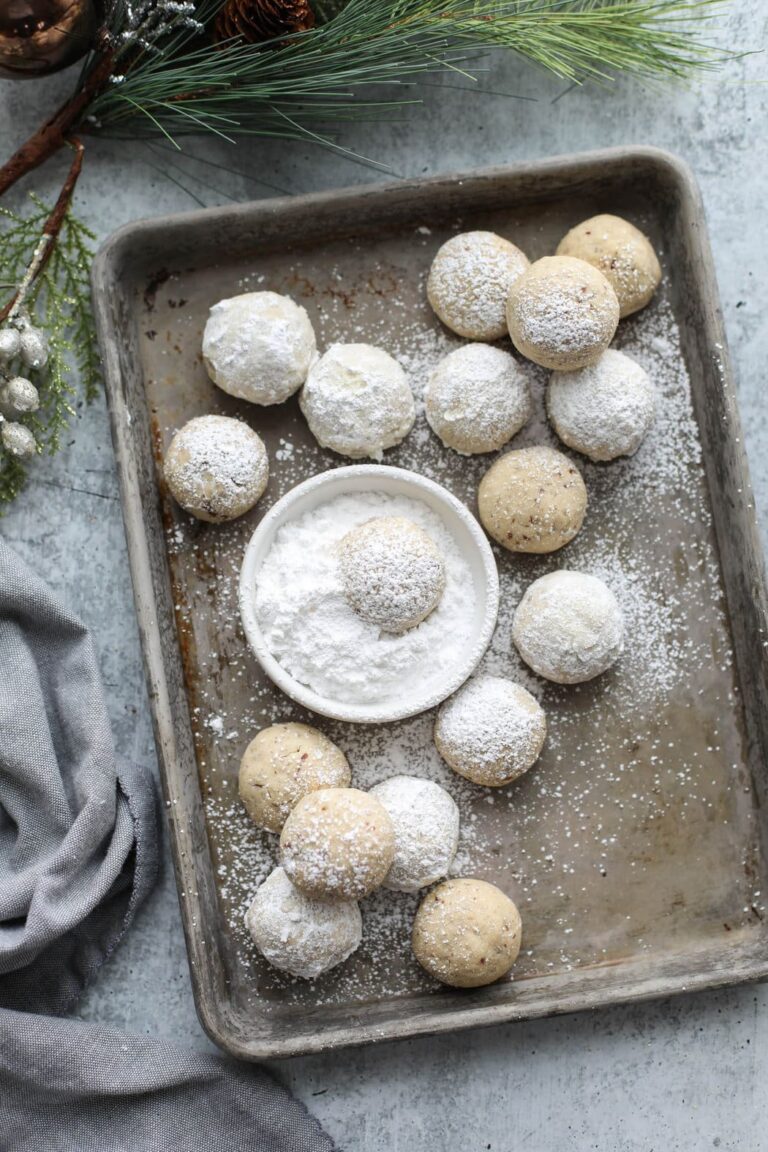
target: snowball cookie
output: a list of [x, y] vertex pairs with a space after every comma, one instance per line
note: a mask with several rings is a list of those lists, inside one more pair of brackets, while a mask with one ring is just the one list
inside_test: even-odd
[[479, 785], [497, 787], [505, 785], [523, 775], [539, 757], [546, 737], [546, 718], [543, 710], [534, 697], [521, 686], [501, 677], [483, 675], [471, 679], [452, 697], [442, 705], [436, 721], [434, 737], [437, 749], [448, 765], [460, 775]]
[[262, 955], [275, 967], [292, 975], [306, 979], [313, 979], [346, 960], [360, 945], [362, 934], [362, 917], [355, 901], [322, 901], [306, 896], [293, 885], [281, 866], [273, 870], [258, 890], [246, 914], [246, 927]]
[[344, 753], [320, 731], [305, 724], [289, 722], [276, 724], [261, 730], [248, 745], [242, 758], [239, 774], [239, 795], [249, 815], [257, 825], [269, 831], [279, 833], [290, 811], [304, 795], [322, 788], [347, 787], [351, 781], [350, 769]]
[[427, 280], [427, 294], [429, 302], [440, 320], [455, 333], [470, 340], [498, 340], [506, 335], [505, 307], [511, 286], [529, 266], [528, 258], [513, 244], [492, 232], [473, 231], [456, 235], [443, 244], [433, 260]]
[[202, 352], [208, 374], [219, 387], [232, 396], [260, 405], [271, 405], [283, 402], [301, 387], [317, 354], [315, 335], [306, 310], [288, 297], [269, 291], [260, 291], [222, 300], [212, 307], [204, 330]]
[[410, 431], [416, 418], [414, 398], [405, 373], [396, 360], [383, 350], [367, 344], [333, 344], [313, 366], [300, 396], [300, 404], [311, 431], [321, 446], [354, 459], [369, 457], [380, 461], [385, 450], [401, 442]]
[[615, 663], [623, 651], [624, 635], [623, 614], [612, 591], [598, 577], [577, 571], [560, 570], [537, 579], [527, 589], [513, 617], [512, 638], [523, 660], [539, 675], [560, 684], [576, 684], [592, 679], [605, 671]]
[[614, 289], [602, 273], [585, 261], [566, 256], [544, 257], [533, 264], [512, 286], [507, 303], [507, 318], [510, 337], [518, 351], [536, 363], [551, 369], [568, 370], [581, 367], [592, 362], [607, 348], [615, 333], [619, 318], [619, 303]]
[[582, 525], [587, 505], [587, 493], [581, 474], [572, 462], [560, 452], [547, 446], [535, 446], [511, 451], [497, 460], [482, 478], [478, 491], [478, 502], [480, 519], [487, 532], [499, 543], [511, 551], [530, 553], [547, 553], [559, 549], [575, 537]]
[[172, 495], [185, 511], [202, 520], [215, 523], [230, 520], [244, 514], [259, 500], [267, 485], [269, 470], [267, 453], [262, 439], [242, 421], [227, 417], [208, 415], [191, 419], [174, 434], [166, 453], [163, 468], [165, 480]]
[[654, 421], [656, 402], [655, 390], [646, 372], [631, 358], [618, 351], [609, 349], [592, 365], [570, 372], [556, 372], [552, 374], [547, 395], [547, 410], [550, 421], [560, 439], [571, 448], [584, 454], [594, 461], [607, 461], [635, 453]]
[[426, 896], [418, 909], [413, 926], [412, 945], [416, 960], [430, 975], [446, 984], [467, 988], [490, 984], [508, 972], [519, 953], [522, 930], [521, 918], [515, 904], [496, 886], [481, 880], [461, 878], [443, 882]]
[[395, 848], [394, 860], [384, 882], [384, 887], [397, 891], [414, 892], [433, 883], [447, 874], [457, 850], [459, 830], [459, 811], [452, 797], [436, 782], [407, 775], [399, 775], [390, 778], [372, 788], [370, 792], [384, 806], [394, 826]]
[[424, 393], [426, 417], [431, 427], [445, 446], [465, 455], [495, 451], [501, 447], [519, 431], [532, 415], [533, 403], [528, 382], [513, 357], [502, 349], [487, 344], [475, 343], [460, 347], [443, 358], [432, 373]]
[[345, 598], [354, 611], [365, 621], [391, 633], [401, 633], [417, 625], [427, 617], [439, 603], [445, 587], [445, 566], [441, 552], [428, 534], [414, 522], [402, 517], [384, 516], [370, 519], [347, 533], [338, 544], [339, 569]]
[[395, 840], [392, 822], [384, 807], [373, 795], [351, 788], [329, 788], [310, 793], [301, 799], [285, 821], [280, 840], [281, 862], [289, 878], [307, 895], [328, 899], [359, 899], [381, 886], [393, 862]]
[[648, 304], [661, 280], [662, 272], [658, 259], [648, 238], [630, 222], [610, 214], [602, 214], [584, 221], [569, 231], [557, 247], [557, 254], [579, 258], [599, 269], [612, 285], [618, 298], [622, 318], [634, 313]]

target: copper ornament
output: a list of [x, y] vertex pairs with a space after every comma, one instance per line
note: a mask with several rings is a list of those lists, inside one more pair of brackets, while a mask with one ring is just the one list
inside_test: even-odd
[[0, 78], [27, 78], [45, 75], [71, 64], [84, 55], [91, 46], [98, 25], [100, 14], [98, 0], [0, 0]]

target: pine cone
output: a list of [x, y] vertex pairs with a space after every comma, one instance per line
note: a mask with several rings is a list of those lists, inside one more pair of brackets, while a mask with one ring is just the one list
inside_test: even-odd
[[217, 16], [214, 28], [214, 36], [217, 41], [240, 37], [251, 44], [274, 39], [292, 33], [308, 30], [314, 26], [315, 16], [308, 0], [227, 0]]

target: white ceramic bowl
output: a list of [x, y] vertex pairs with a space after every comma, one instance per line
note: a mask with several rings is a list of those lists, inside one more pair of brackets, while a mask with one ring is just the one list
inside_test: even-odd
[[[298, 485], [281, 498], [262, 519], [247, 546], [240, 574], [239, 595], [240, 611], [247, 639], [264, 671], [279, 688], [295, 701], [316, 713], [336, 719], [360, 723], [390, 722], [418, 714], [440, 703], [462, 685], [474, 670], [491, 640], [498, 613], [499, 587], [496, 563], [485, 534], [476, 520], [462, 503], [441, 486], [416, 473], [393, 467], [365, 464], [343, 467], [322, 473]], [[267, 648], [256, 614], [255, 593], [259, 568], [271, 548], [277, 532], [284, 524], [338, 496], [371, 491], [420, 500], [439, 516], [456, 541], [469, 564], [474, 584], [475, 606], [471, 642], [439, 685], [432, 684], [425, 694], [377, 704], [357, 705], [326, 698], [297, 680], [282, 667]]]

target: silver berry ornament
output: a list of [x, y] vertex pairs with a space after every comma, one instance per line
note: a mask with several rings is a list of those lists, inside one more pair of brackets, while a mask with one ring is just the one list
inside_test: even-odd
[[48, 356], [48, 347], [43, 332], [31, 326], [23, 328], [20, 334], [20, 352], [23, 362], [28, 368], [37, 369], [43, 368], [47, 362]]
[[0, 331], [0, 363], [7, 364], [19, 354], [21, 345], [20, 334], [15, 328], [5, 328]]
[[39, 394], [37, 389], [31, 381], [21, 376], [15, 376], [3, 383], [0, 387], [0, 409], [11, 415], [18, 415], [36, 411], [39, 407]]
[[37, 443], [31, 431], [20, 423], [10, 422], [4, 422], [0, 427], [0, 439], [4, 448], [9, 454], [18, 458], [26, 458], [35, 454], [37, 450]]

